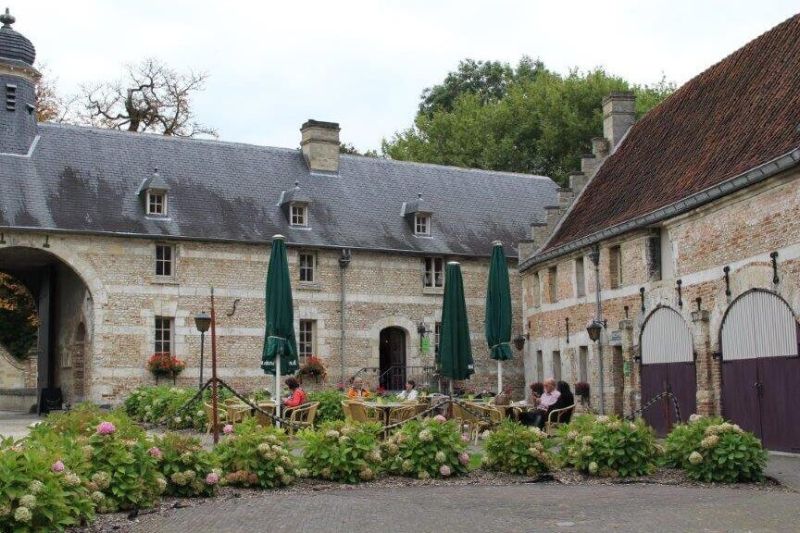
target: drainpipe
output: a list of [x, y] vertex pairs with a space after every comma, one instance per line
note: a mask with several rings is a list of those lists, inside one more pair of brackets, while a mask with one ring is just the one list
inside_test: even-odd
[[346, 322], [345, 318], [346, 300], [345, 272], [351, 261], [351, 253], [349, 249], [343, 249], [340, 257], [338, 261], [340, 269], [340, 343], [339, 347], [340, 357], [340, 367], [341, 381], [343, 385], [346, 378], [345, 373], [345, 332]]
[[[595, 244], [592, 248], [589, 257], [595, 268], [595, 284], [596, 306], [595, 322], [600, 325], [603, 325], [602, 314], [601, 294], [599, 266], [600, 251], [599, 244]], [[601, 329], [597, 342], [599, 358], [600, 413], [601, 414], [605, 413], [604, 401], [605, 397], [604, 378], [604, 363], [602, 331]]]

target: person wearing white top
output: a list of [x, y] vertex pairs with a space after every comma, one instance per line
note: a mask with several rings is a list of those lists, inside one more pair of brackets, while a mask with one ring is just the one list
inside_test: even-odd
[[414, 380], [409, 380], [406, 384], [405, 389], [398, 394], [398, 398], [402, 400], [408, 401], [412, 401], [417, 399], [418, 395], [418, 391], [416, 389], [416, 384]]

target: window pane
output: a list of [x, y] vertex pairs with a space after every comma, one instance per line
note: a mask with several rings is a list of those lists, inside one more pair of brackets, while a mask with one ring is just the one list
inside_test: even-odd
[[584, 262], [583, 258], [577, 258], [575, 262], [576, 276], [576, 294], [578, 297], [585, 296], [585, 275]]
[[300, 282], [314, 282], [314, 276], [315, 258], [314, 254], [299, 254], [299, 264]]
[[434, 329], [434, 352], [435, 356], [438, 356], [439, 350], [439, 346], [441, 327], [441, 322], [435, 322]]
[[155, 333], [154, 337], [155, 343], [154, 348], [154, 352], [159, 353], [172, 353], [171, 350], [172, 318], [164, 317], [155, 317]]
[[300, 320], [298, 342], [298, 355], [303, 363], [306, 359], [314, 354], [314, 338], [315, 320]]
[[173, 272], [173, 263], [172, 259], [173, 255], [173, 250], [172, 246], [166, 245], [156, 245], [156, 276], [172, 276]]

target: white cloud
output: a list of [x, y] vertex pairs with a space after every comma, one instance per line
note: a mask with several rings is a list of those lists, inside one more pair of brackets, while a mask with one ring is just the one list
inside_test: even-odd
[[684, 0], [579, 2], [537, 1], [372, 1], [236, 2], [140, 0], [136, 2], [29, 0], [6, 0], [18, 21], [15, 27], [34, 41], [39, 57], [58, 79], [61, 92], [74, 91], [79, 83], [117, 77], [121, 64], [156, 55], [176, 68], [204, 70], [212, 74], [205, 92], [196, 99], [197, 117], [220, 130], [221, 139], [282, 146], [297, 146], [300, 125], [307, 117], [341, 122], [343, 139], [365, 149], [377, 147], [381, 138], [410, 125], [422, 89], [441, 80], [464, 57], [515, 62], [524, 54], [541, 58], [549, 67], [562, 71], [575, 66], [585, 69], [600, 65], [636, 83], [655, 82], [664, 74], [680, 84], [794, 13], [796, 2], [708, 1]]

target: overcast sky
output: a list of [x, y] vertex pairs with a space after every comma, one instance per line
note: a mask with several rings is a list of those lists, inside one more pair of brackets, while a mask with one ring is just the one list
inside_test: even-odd
[[38, 59], [46, 64], [62, 93], [75, 91], [79, 83], [118, 78], [122, 65], [153, 55], [177, 69], [192, 68], [210, 73], [206, 90], [195, 99], [197, 118], [217, 129], [222, 140], [291, 147], [299, 145], [299, 125], [308, 118], [340, 122], [343, 140], [363, 149], [378, 147], [382, 138], [410, 125], [423, 88], [438, 82], [465, 57], [516, 62], [524, 54], [542, 59], [548, 67], [563, 72], [572, 66], [584, 69], [601, 66], [636, 83], [653, 83], [663, 75], [679, 85], [800, 9], [797, 0], [693, 0], [515, 1], [505, 0], [299, 1], [265, 2], [182, 0], [91, 1], [87, 0], [5, 0], [18, 20], [15, 28], [34, 42]]

